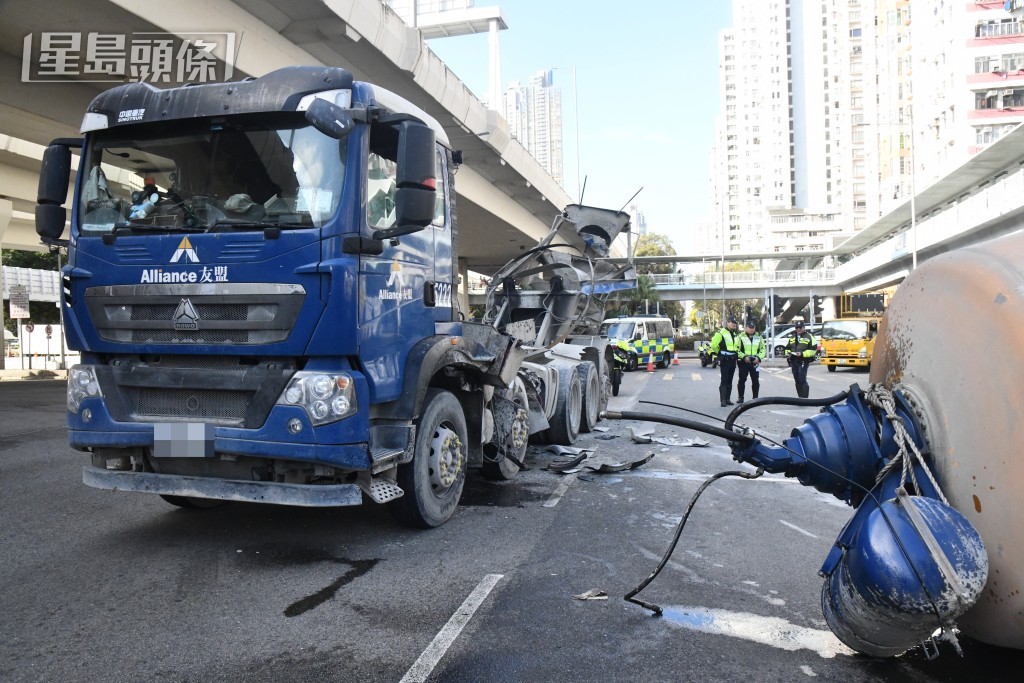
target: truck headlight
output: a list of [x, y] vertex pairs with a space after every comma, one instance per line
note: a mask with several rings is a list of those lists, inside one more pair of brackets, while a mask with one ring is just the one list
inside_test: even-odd
[[88, 365], [75, 365], [70, 368], [68, 377], [67, 394], [67, 409], [74, 414], [78, 414], [81, 402], [86, 398], [103, 396], [93, 367]]
[[329, 373], [302, 371], [295, 374], [278, 400], [277, 405], [301, 406], [307, 413], [313, 425], [318, 426], [342, 419], [356, 412], [355, 384], [353, 378], [347, 373]]
[[864, 359], [862, 358], [867, 358], [868, 355], [866, 347], [862, 347], [859, 351], [858, 353], [858, 357]]

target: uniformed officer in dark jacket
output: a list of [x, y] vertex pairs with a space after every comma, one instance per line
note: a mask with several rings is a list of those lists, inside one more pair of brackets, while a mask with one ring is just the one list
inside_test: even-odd
[[716, 332], [711, 342], [711, 352], [718, 354], [721, 374], [720, 393], [721, 406], [734, 405], [730, 398], [732, 384], [736, 369], [739, 348], [738, 343], [738, 324], [735, 318], [730, 317], [724, 327]]
[[795, 325], [795, 334], [790, 339], [787, 345], [787, 353], [788, 361], [791, 367], [796, 386], [798, 396], [804, 398], [809, 397], [809, 386], [806, 379], [808, 366], [814, 360], [817, 350], [817, 344], [813, 335], [805, 331], [805, 324], [799, 320]]

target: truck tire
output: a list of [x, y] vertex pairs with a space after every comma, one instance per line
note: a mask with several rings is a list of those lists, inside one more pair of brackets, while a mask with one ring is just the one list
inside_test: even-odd
[[[489, 460], [485, 454], [482, 466], [482, 473], [486, 479], [497, 481], [505, 481], [513, 479], [520, 470], [519, 465], [508, 458], [504, 457], [497, 461]], [[522, 423], [513, 425], [511, 438], [512, 442], [508, 446], [514, 459], [521, 464], [525, 457], [529, 440], [529, 431], [528, 420], [524, 419]], [[517, 377], [507, 391], [507, 397], [519, 406], [525, 411], [529, 411], [527, 393], [522, 380]]]
[[837, 368], [835, 365], [830, 365], [826, 366], [829, 372], [836, 372]]
[[467, 462], [468, 433], [464, 412], [457, 398], [451, 392], [431, 388], [426, 394], [421, 414], [417, 421], [413, 461], [398, 467], [397, 482], [404, 492], [403, 496], [388, 504], [392, 512], [402, 523], [419, 528], [430, 528], [439, 526], [448, 520], [455, 512], [464, 486]]
[[581, 379], [582, 398], [581, 396], [582, 405], [580, 427], [580, 432], [590, 433], [598, 423], [601, 410], [601, 384], [597, 367], [593, 362], [585, 361], [578, 366], [578, 374]]
[[160, 497], [167, 502], [178, 507], [185, 509], [210, 509], [222, 506], [225, 501], [221, 500], [161, 494]]
[[579, 435], [582, 410], [582, 384], [579, 375], [574, 366], [560, 366], [558, 370], [559, 376], [559, 386], [555, 411], [547, 431], [548, 439], [551, 443], [560, 445], [571, 446]]

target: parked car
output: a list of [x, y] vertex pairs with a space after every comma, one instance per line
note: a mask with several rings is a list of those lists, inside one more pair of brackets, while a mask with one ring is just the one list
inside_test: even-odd
[[[766, 342], [767, 346], [771, 349], [775, 357], [783, 357], [788, 343], [795, 333], [795, 327], [789, 325], [777, 330], [775, 336]], [[819, 341], [818, 348], [818, 356], [820, 356], [822, 349], [820, 342], [820, 333], [822, 328], [821, 324], [816, 323], [806, 325], [806, 330], [812, 334]]]

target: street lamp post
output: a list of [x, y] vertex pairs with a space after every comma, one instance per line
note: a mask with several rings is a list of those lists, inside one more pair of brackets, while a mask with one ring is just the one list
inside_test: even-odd
[[582, 191], [580, 161], [579, 127], [578, 104], [578, 94], [576, 70], [575, 66], [569, 67], [552, 67], [552, 70], [563, 70], [567, 68], [571, 68], [573, 81], [574, 107], [574, 118], [576, 145], [577, 194], [577, 201], [582, 203]]

